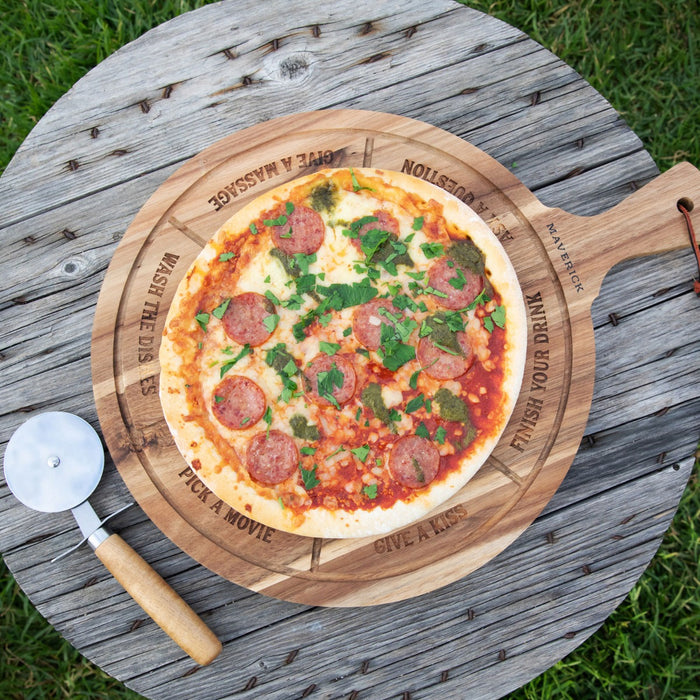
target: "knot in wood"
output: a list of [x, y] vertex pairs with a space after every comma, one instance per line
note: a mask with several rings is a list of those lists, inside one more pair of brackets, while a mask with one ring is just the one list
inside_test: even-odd
[[307, 58], [302, 54], [296, 54], [286, 58], [280, 63], [279, 70], [280, 76], [283, 80], [292, 81], [297, 81], [302, 79], [309, 69], [309, 64]]

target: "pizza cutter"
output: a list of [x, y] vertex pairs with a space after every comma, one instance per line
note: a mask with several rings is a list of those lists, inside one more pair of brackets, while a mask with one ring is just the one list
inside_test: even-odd
[[4, 475], [9, 488], [23, 504], [37, 511], [53, 513], [71, 509], [85, 539], [104, 565], [142, 608], [182, 649], [201, 665], [209, 664], [221, 652], [222, 644], [191, 608], [119, 535], [112, 533], [104, 527], [106, 521], [99, 518], [87, 500], [100, 481], [104, 465], [104, 452], [100, 438], [88, 423], [76, 415], [63, 412], [46, 412], [34, 416], [19, 427], [9, 440], [4, 459]]

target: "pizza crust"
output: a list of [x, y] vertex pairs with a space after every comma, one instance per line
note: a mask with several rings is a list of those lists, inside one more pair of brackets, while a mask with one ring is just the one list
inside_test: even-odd
[[[242, 439], [239, 432], [215, 426], [219, 437], [212, 440], [212, 425], [193, 419], [187, 384], [195, 378], [187, 376], [193, 350], [187, 340], [199, 331], [191, 301], [206, 292], [208, 276], [225, 247], [238, 242], [240, 251], [245, 252], [245, 240], [264, 246], [264, 237], [254, 241], [249, 232], [250, 222], [279, 207], [295, 189], [344, 171], [323, 170], [287, 183], [264, 194], [234, 214], [209, 241], [180, 283], [167, 316], [160, 352], [160, 398], [165, 418], [179, 451], [204, 483], [222, 500], [246, 515], [273, 528], [304, 536], [328, 538], [362, 537], [386, 533], [418, 520], [456, 494], [480, 468], [495, 447], [515, 406], [523, 375], [527, 346], [527, 324], [522, 295], [515, 271], [502, 246], [485, 222], [465, 204], [448, 193], [424, 181], [402, 173], [377, 169], [355, 168], [352, 174], [364, 182], [382, 182], [409, 194], [413, 200], [438, 203], [451, 226], [467, 234], [484, 254], [489, 280], [507, 311], [505, 332], [502, 386], [503, 400], [497, 423], [487, 435], [479, 435], [475, 442], [477, 448], [444, 478], [410, 493], [407, 501], [396, 501], [388, 507], [370, 507], [353, 511], [316, 507], [301, 509], [282, 507], [277, 487], [262, 487], [249, 477], [241, 458], [224, 457], [222, 444]], [[262, 277], [269, 274], [271, 289], [282, 289], [286, 280], [277, 266], [263, 264], [264, 258], [254, 256], [238, 277], [236, 292], [260, 291]], [[255, 377], [264, 383], [277, 381], [274, 371], [249, 354], [237, 362], [236, 373], [256, 372]], [[231, 343], [219, 325], [213, 323], [207, 331], [212, 347], [222, 348]], [[329, 244], [328, 256], [343, 259], [339, 242], [337, 251]], [[344, 309], [341, 314], [346, 325], [353, 309]], [[403, 366], [396, 374], [402, 373], [405, 384], [410, 372]], [[280, 419], [269, 427], [282, 428], [285, 422]], [[317, 416], [318, 408], [312, 405], [305, 410]], [[203, 395], [214, 390], [204, 381]], [[304, 497], [303, 486], [299, 486], [299, 500]], [[314, 340], [308, 338], [307, 346], [313, 346]]]

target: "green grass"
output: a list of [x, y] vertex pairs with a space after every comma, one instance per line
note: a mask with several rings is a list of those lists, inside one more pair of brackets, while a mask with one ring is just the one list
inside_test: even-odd
[[[683, 159], [700, 166], [700, 72], [698, 62], [700, 3], [686, 0], [629, 0], [613, 2], [534, 0], [484, 2], [476, 0], [466, 3], [519, 27], [574, 68], [611, 102], [641, 139], [662, 172]], [[512, 695], [513, 700], [602, 698], [687, 699], [700, 697], [700, 657], [699, 546], [700, 500], [695, 476], [658, 554], [632, 593], [598, 632], [559, 664]], [[4, 168], [18, 147], [47, 109], [96, 63], [155, 25], [206, 2], [85, 0], [0, 0], [0, 171]], [[45, 622], [14, 583], [4, 564], [0, 561], [0, 698], [135, 698], [139, 697], [86, 661]]]

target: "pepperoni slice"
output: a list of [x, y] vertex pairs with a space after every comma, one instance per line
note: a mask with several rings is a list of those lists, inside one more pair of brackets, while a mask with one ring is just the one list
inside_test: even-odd
[[429, 337], [420, 338], [417, 349], [417, 355], [420, 365], [427, 374], [435, 379], [442, 380], [454, 379], [466, 373], [474, 363], [475, 355], [469, 343], [466, 333], [457, 332], [457, 339], [464, 353], [464, 356], [452, 354], [434, 345]]
[[231, 375], [218, 384], [214, 391], [214, 397], [212, 405], [213, 413], [220, 422], [227, 427], [234, 430], [246, 429], [252, 426], [262, 418], [266, 407], [265, 395], [260, 387], [252, 380], [246, 377], [238, 375]]
[[414, 489], [425, 487], [432, 482], [438, 473], [440, 462], [440, 454], [429, 439], [414, 435], [409, 435], [400, 438], [393, 444], [388, 462], [390, 472], [394, 480], [405, 486]]
[[274, 226], [272, 234], [275, 245], [288, 255], [300, 253], [309, 255], [319, 250], [323, 242], [325, 233], [325, 225], [323, 220], [317, 212], [310, 208], [299, 204], [288, 216], [285, 225]]
[[369, 350], [376, 350], [380, 347], [381, 335], [381, 323], [393, 326], [393, 322], [379, 311], [383, 308], [392, 315], [403, 318], [403, 312], [395, 308], [392, 301], [388, 299], [375, 298], [355, 309], [352, 325], [353, 332], [358, 341]]
[[249, 441], [246, 453], [246, 463], [249, 474], [254, 480], [267, 485], [279, 484], [294, 474], [299, 463], [299, 453], [293, 439], [288, 435], [276, 430], [259, 432]]
[[270, 338], [271, 334], [263, 323], [264, 319], [275, 312], [274, 304], [263, 295], [253, 292], [246, 292], [232, 298], [221, 320], [227, 335], [238, 343], [253, 346], [259, 346]]
[[309, 367], [304, 371], [305, 390], [308, 397], [316, 403], [322, 406], [334, 405], [326, 396], [330, 395], [340, 405], [347, 403], [353, 396], [355, 392], [357, 379], [352, 360], [347, 355], [339, 355], [329, 356], [325, 354], [319, 354], [311, 360]]
[[484, 286], [482, 277], [470, 270], [461, 266], [447, 258], [442, 258], [432, 265], [428, 272], [429, 283], [432, 288], [447, 295], [447, 297], [438, 297], [438, 301], [442, 306], [454, 310], [464, 308], [471, 304], [482, 290]]

